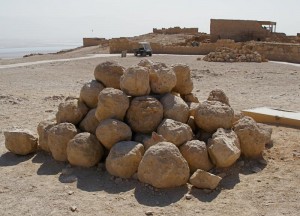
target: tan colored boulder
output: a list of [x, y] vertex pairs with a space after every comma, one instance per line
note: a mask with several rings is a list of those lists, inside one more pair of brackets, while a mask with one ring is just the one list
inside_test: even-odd
[[80, 123], [79, 126], [80, 130], [84, 132], [88, 132], [95, 135], [96, 129], [98, 127], [99, 123], [95, 115], [96, 111], [96, 108], [92, 109], [91, 109]]
[[239, 139], [242, 154], [250, 158], [256, 158], [261, 156], [262, 152], [263, 151], [268, 140], [268, 136], [266, 136], [265, 130], [260, 129], [255, 121], [250, 117], [246, 116], [236, 122], [235, 123], [233, 128]]
[[37, 150], [38, 140], [32, 132], [28, 130], [24, 129], [13, 129], [15, 130], [6, 131], [4, 132], [5, 140], [5, 147], [11, 152], [18, 155], [26, 155], [34, 152]]
[[179, 147], [179, 149], [184, 158], [185, 158], [189, 165], [190, 170], [193, 174], [197, 169], [201, 169], [207, 171], [213, 168], [213, 165], [210, 160], [208, 154], [207, 148], [205, 143], [201, 141], [197, 140], [192, 140], [185, 143]]
[[120, 80], [120, 84], [121, 90], [123, 90], [127, 95], [134, 96], [141, 96], [148, 95], [150, 92], [149, 77], [149, 71], [147, 68], [138, 66], [131, 66], [133, 67], [129, 67], [121, 77]]
[[177, 146], [179, 146], [188, 141], [192, 140], [193, 136], [193, 134], [192, 130], [189, 125], [170, 119], [164, 119], [157, 129], [158, 134], [162, 135], [167, 141], [172, 143], [176, 145]]
[[176, 76], [173, 70], [169, 68], [161, 67], [157, 69], [150, 69], [150, 86], [153, 93], [160, 94], [170, 93], [175, 86], [177, 81]]
[[167, 118], [184, 123], [186, 123], [188, 119], [189, 115], [189, 108], [187, 104], [185, 103], [183, 99], [179, 97], [169, 93], [165, 95], [160, 101], [163, 106], [164, 116], [164, 118]]
[[143, 96], [141, 97], [137, 97], [132, 100], [129, 108], [126, 115], [126, 119], [132, 130], [137, 133], [151, 133], [151, 132], [156, 130], [163, 118], [163, 106], [158, 100], [151, 96]]
[[152, 68], [154, 63], [150, 60], [148, 59], [145, 59], [141, 60], [138, 64], [138, 66], [145, 67], [149, 69], [151, 69]]
[[200, 103], [188, 102], [187, 104], [189, 107], [189, 116], [195, 116], [196, 111], [198, 106], [199, 106]]
[[69, 99], [68, 99], [64, 102], [60, 104], [59, 103], [58, 111], [56, 114], [56, 119], [57, 123], [62, 123], [67, 122], [76, 125], [84, 118], [88, 111], [88, 107], [82, 102], [75, 98], [71, 98]]
[[195, 114], [195, 121], [197, 126], [202, 129], [208, 132], [214, 132], [219, 128], [221, 128], [230, 129], [232, 125], [232, 121], [234, 116], [234, 112], [232, 108], [225, 104], [218, 101], [206, 101], [198, 105]]
[[228, 97], [226, 95], [223, 90], [219, 89], [214, 89], [216, 90], [212, 90], [209, 94], [209, 96], [207, 100], [210, 101], [218, 101], [227, 105], [230, 106]]
[[237, 113], [235, 110], [234, 115], [234, 117], [232, 121], [234, 123], [239, 120], [245, 116], [242, 112], [238, 111]]
[[234, 164], [241, 154], [240, 147], [239, 139], [238, 138], [234, 131], [230, 130], [226, 130], [222, 128], [219, 128], [213, 135], [211, 139], [209, 139], [208, 144], [208, 149], [209, 155], [213, 163], [218, 167], [225, 168], [225, 167], [229, 167]]
[[146, 150], [150, 148], [152, 146], [160, 142], [163, 142], [167, 140], [163, 137], [163, 136], [156, 133], [157, 132], [152, 132], [152, 133], [151, 137], [148, 137], [144, 138], [143, 142], [145, 149]]
[[96, 134], [97, 138], [103, 145], [106, 149], [111, 149], [113, 145], [121, 141], [127, 141], [131, 140], [132, 136], [132, 132], [130, 127], [125, 123], [121, 121], [113, 119], [108, 119], [101, 121], [96, 130]]
[[122, 91], [117, 89], [111, 88], [106, 88], [100, 92], [98, 98], [98, 104], [95, 115], [98, 120], [99, 121], [100, 121], [111, 118], [117, 119], [122, 121], [124, 118], [127, 110], [129, 106], [129, 100], [126, 94]]
[[117, 89], [120, 89], [120, 78], [123, 74], [125, 70], [125, 69], [116, 62], [114, 61], [106, 61], [96, 66], [95, 70], [94, 71], [94, 76], [96, 80], [104, 84], [106, 86], [104, 87], [109, 87]]
[[145, 153], [144, 157], [142, 159], [138, 168], [138, 178], [141, 182], [149, 184], [157, 188], [168, 188], [180, 186], [186, 184], [188, 180], [190, 172], [188, 164], [181, 154], [178, 149], [174, 144], [167, 142], [160, 142], [155, 145], [151, 146]]
[[91, 167], [96, 165], [101, 159], [103, 155], [103, 148], [97, 139], [96, 136], [87, 132], [83, 132], [85, 133], [80, 133], [78, 134], [72, 139], [68, 142], [67, 147], [67, 158], [71, 165], [79, 166], [84, 167]]
[[133, 174], [137, 172], [140, 161], [141, 161], [144, 154], [144, 147], [141, 143], [130, 141], [123, 141], [115, 144], [111, 149], [107, 158], [106, 159], [106, 168], [107, 170], [111, 175], [123, 178], [130, 178]]
[[181, 95], [181, 96], [183, 100], [187, 103], [199, 103], [199, 99], [197, 97], [194, 93], [189, 93], [191, 94]]
[[173, 90], [174, 91], [179, 93], [183, 95], [186, 95], [191, 93], [193, 89], [193, 83], [191, 79], [190, 69], [188, 65], [184, 64], [176, 64], [171, 66], [176, 75], [177, 81], [176, 85]]
[[99, 93], [106, 87], [103, 84], [95, 80], [91, 80], [83, 85], [80, 92], [80, 100], [86, 104], [89, 108], [97, 108], [98, 98]]
[[58, 161], [67, 161], [67, 145], [70, 140], [74, 138], [74, 137], [77, 133], [77, 129], [76, 129], [75, 125], [74, 125], [70, 123], [61, 123], [54, 126], [49, 130], [48, 139], [48, 145], [54, 159]]
[[261, 129], [262, 132], [264, 133], [266, 141], [264, 142], [267, 144], [271, 142], [272, 129], [273, 128], [265, 124], [259, 123], [257, 123], [258, 128]]
[[38, 141], [39, 145], [39, 147], [43, 150], [47, 152], [51, 152], [50, 151], [48, 144], [48, 133], [51, 128], [56, 125], [56, 122], [53, 120], [43, 120], [45, 121], [41, 121], [38, 125], [37, 130], [39, 137]]
[[219, 183], [222, 179], [221, 177], [217, 176], [203, 170], [199, 169], [190, 177], [189, 182], [194, 186], [201, 189], [209, 189], [213, 190], [217, 187]]

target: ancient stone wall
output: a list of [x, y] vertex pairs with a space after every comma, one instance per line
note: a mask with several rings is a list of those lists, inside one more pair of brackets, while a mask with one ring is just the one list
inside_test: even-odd
[[109, 41], [104, 38], [83, 38], [83, 45], [84, 47], [95, 46], [100, 45], [104, 46], [108, 46], [109, 42]]
[[198, 28], [185, 28], [176, 27], [172, 28], [163, 28], [161, 29], [153, 28], [153, 33], [160, 34], [197, 34], [198, 32]]
[[264, 29], [258, 21], [244, 20], [227, 20], [211, 19], [210, 27], [211, 41], [215, 42], [219, 39], [231, 39], [237, 41], [235, 42], [251, 41], [249, 40], [262, 41], [266, 39], [271, 33], [268, 30]]

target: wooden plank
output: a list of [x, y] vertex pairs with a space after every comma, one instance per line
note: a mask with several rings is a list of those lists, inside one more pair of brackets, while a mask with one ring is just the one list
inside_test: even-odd
[[244, 110], [242, 112], [244, 115], [252, 117], [255, 121], [262, 123], [266, 123], [275, 124], [285, 125], [295, 127], [299, 127], [300, 129], [300, 112], [292, 111], [266, 107], [261, 107], [257, 108]]

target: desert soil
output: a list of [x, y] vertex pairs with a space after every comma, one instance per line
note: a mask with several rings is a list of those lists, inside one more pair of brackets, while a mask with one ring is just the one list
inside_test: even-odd
[[[58, 104], [69, 96], [78, 96], [82, 85], [93, 78], [93, 71], [96, 65], [107, 60], [115, 60], [125, 67], [138, 63], [142, 58], [129, 55], [125, 58], [115, 57], [102, 57], [82, 60], [54, 62], [4, 69], [0, 69], [0, 215], [143, 215], [147, 213], [155, 215], [272, 215], [299, 215], [300, 209], [300, 129], [273, 125], [272, 143], [266, 146], [263, 156], [265, 160], [255, 161], [241, 160], [230, 169], [220, 171], [225, 176], [216, 191], [199, 190], [188, 185], [179, 188], [159, 190], [143, 184], [134, 179], [125, 180], [112, 178], [103, 168], [103, 164], [93, 168], [87, 169], [71, 167], [66, 163], [54, 161], [51, 156], [43, 152], [26, 156], [17, 156], [10, 153], [5, 149], [3, 132], [14, 127], [26, 128], [35, 131], [38, 123], [44, 119], [53, 117], [57, 110]], [[211, 90], [216, 88], [223, 89], [229, 98], [231, 106], [237, 111], [253, 107], [267, 106], [291, 110], [300, 110], [300, 67], [269, 62], [265, 63], [210, 63], [196, 60], [198, 56], [153, 55], [150, 59], [168, 64], [185, 63], [191, 67], [194, 84], [194, 91], [201, 100], [205, 100]], [[100, 52], [95, 48], [84, 48], [67, 54], [47, 55], [11, 60], [0, 60], [0, 65], [43, 60], [78, 57]]]

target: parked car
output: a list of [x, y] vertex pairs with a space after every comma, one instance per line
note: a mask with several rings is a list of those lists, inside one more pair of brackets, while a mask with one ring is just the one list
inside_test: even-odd
[[138, 49], [134, 49], [134, 55], [136, 56], [140, 55], [141, 56], [148, 56], [146, 55], [152, 56], [152, 50], [149, 42], [139, 42], [139, 46]]

